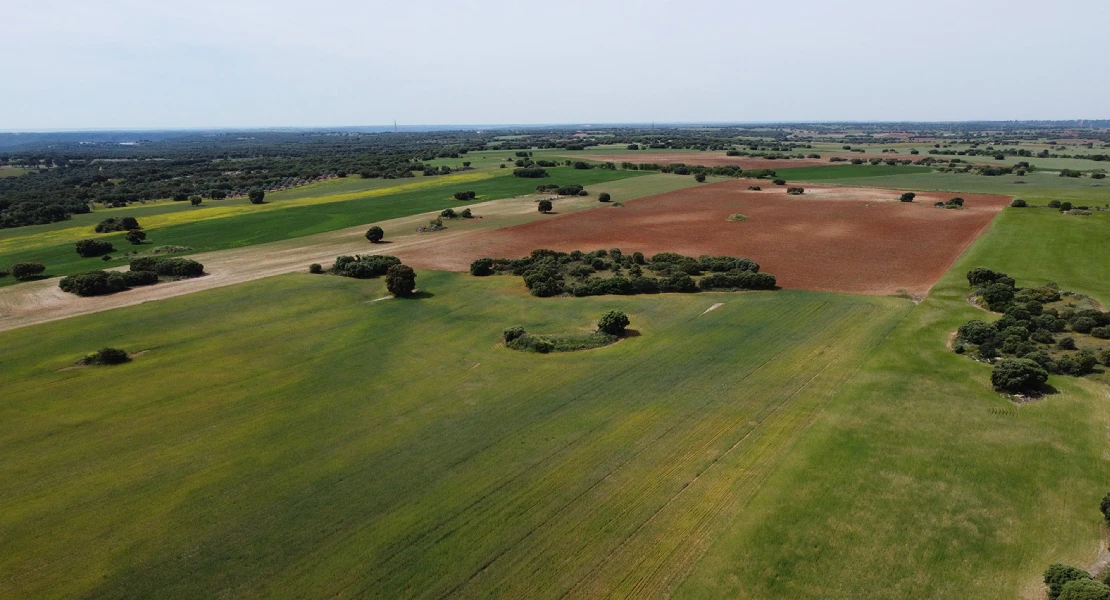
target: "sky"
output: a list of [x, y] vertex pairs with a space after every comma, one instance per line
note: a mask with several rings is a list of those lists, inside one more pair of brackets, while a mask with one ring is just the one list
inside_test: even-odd
[[788, 0], [765, 2], [700, 0], [578, 1], [424, 0], [418, 3], [372, 0], [191, 0], [183, 3], [140, 0], [57, 0], [53, 2], [10, 2], [0, 9], [0, 131], [26, 130], [365, 126], [398, 123], [406, 125], [685, 122], [1110, 119], [1110, 41], [1105, 0], [1010, 1]]

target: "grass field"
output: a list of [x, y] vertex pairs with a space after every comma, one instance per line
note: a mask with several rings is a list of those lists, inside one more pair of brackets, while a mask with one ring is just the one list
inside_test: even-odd
[[[459, 177], [402, 182], [389, 187], [359, 191], [342, 191], [315, 196], [301, 196], [256, 207], [242, 198], [235, 204], [148, 216], [135, 215], [148, 233], [148, 244], [139, 248], [170, 244], [191, 247], [196, 252], [233, 248], [298, 237], [466, 204], [452, 199], [452, 193], [466, 189], [478, 192], [478, 201], [516, 196], [534, 192], [538, 183], [558, 182], [591, 185], [645, 176], [639, 172], [593, 170], [583, 171], [564, 167], [550, 170], [551, 177], [543, 180], [517, 178], [507, 174], [494, 177], [479, 172], [477, 178], [465, 179]], [[45, 232], [29, 232], [26, 236], [0, 238], [0, 264], [5, 266], [19, 262], [39, 262], [47, 265], [47, 275], [56, 276], [105, 267], [100, 259], [81, 258], [75, 252], [73, 242], [88, 237], [102, 237], [113, 242], [119, 253], [136, 249], [124, 240], [123, 234], [96, 235], [93, 231], [94, 223], [105, 216], [101, 215], [86, 224]], [[10, 285], [15, 282], [10, 278], [2, 278], [0, 285]], [[111, 215], [122, 216], [136, 211], [120, 211]], [[326, 186], [318, 189], [328, 192], [334, 189]]]
[[4, 166], [6, 167], [0, 167], [0, 178], [7, 177], [13, 177], [22, 175], [28, 172], [24, 168]]
[[1105, 180], [1059, 177], [1056, 173], [1036, 172], [1021, 177], [1013, 176], [990, 177], [971, 174], [941, 173], [935, 172], [890, 175], [881, 177], [840, 178], [823, 174], [817, 174], [805, 180], [814, 182], [848, 186], [877, 187], [926, 191], [943, 191], [1008, 195], [1025, 199], [1037, 204], [1046, 204], [1049, 200], [1056, 199], [1102, 206], [1110, 202], [1110, 183]]
[[[374, 596], [381, 597], [620, 595], [655, 598], [673, 588], [743, 509], [824, 403], [913, 305], [907, 300], [790, 292], [539, 300], [526, 295], [518, 279], [422, 272], [418, 281], [427, 296], [407, 301], [368, 302], [383, 296], [382, 282], [292, 275], [0, 334], [4, 349], [0, 419], [0, 597]], [[603, 310], [625, 308], [638, 335], [603, 349], [549, 356], [519, 353], [499, 347], [500, 330], [513, 324], [537, 331], [587, 331]], [[146, 352], [122, 367], [63, 370], [83, 353], [107, 345]]]
[[1006, 209], [987, 233], [878, 349], [836, 397], [779, 471], [770, 477], [749, 511], [736, 520], [676, 595], [700, 598], [1040, 598], [1040, 575], [1050, 563], [1062, 561], [1086, 567], [1094, 562], [1102, 536], [1098, 503], [1110, 487], [1105, 434], [1110, 423], [1110, 391], [1104, 384], [1058, 376], [1049, 377], [1060, 393], [1018, 408], [989, 390], [989, 366], [971, 362], [945, 349], [945, 340], [961, 323], [984, 314], [965, 303], [967, 269], [981, 264], [1013, 274], [1021, 286], [1056, 281], [1064, 288], [1091, 294], [1106, 304], [1110, 299], [1110, 214], [1078, 219], [1051, 212]]

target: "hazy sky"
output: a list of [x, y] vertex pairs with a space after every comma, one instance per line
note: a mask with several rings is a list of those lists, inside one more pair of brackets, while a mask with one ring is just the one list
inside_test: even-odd
[[311, 126], [406, 124], [574, 123], [671, 121], [1068, 119], [1110, 117], [1110, 25], [1106, 1], [946, 0], [760, 1], [503, 1], [192, 0], [174, 3], [145, 0], [58, 0], [54, 2], [8, 2], [0, 14], [0, 130], [111, 128]]

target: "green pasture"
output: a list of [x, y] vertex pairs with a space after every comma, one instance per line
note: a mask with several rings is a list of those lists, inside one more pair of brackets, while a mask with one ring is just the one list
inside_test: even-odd
[[1049, 382], [1060, 392], [1018, 408], [989, 389], [990, 366], [956, 355], [944, 347], [950, 333], [965, 321], [985, 316], [966, 302], [966, 270], [981, 265], [1011, 273], [1021, 286], [1056, 281], [1064, 288], [1089, 294], [1107, 304], [1110, 296], [1110, 214], [1076, 217], [1045, 210], [1005, 209], [990, 229], [879, 347], [833, 399], [781, 468], [770, 476], [750, 505], [712, 547], [675, 596], [699, 598], [998, 598], [1040, 597], [1040, 575], [1051, 562], [1069, 562], [1085, 568], [1094, 562], [1104, 536], [1099, 501], [1110, 489], [1110, 465], [1107, 461], [1107, 430], [1110, 425], [1110, 387], [1091, 381], [1052, 375]]
[[[199, 252], [240, 247], [315, 234], [347, 227], [464, 205], [451, 196], [456, 191], [471, 190], [479, 194], [475, 202], [533, 193], [539, 183], [581, 184], [591, 186], [647, 175], [636, 171], [579, 170], [567, 167], [549, 169], [551, 176], [545, 179], [521, 179], [509, 174], [462, 183], [446, 179], [444, 183], [391, 194], [359, 196], [357, 191], [339, 192], [352, 195], [351, 199], [340, 201], [255, 211], [246, 210], [220, 218], [193, 221], [184, 219], [178, 224], [148, 229], [148, 243], [138, 247], [131, 246], [120, 233], [101, 235], [93, 232], [96, 219], [86, 220], [88, 229], [77, 233], [77, 237], [101, 237], [112, 241], [119, 253], [161, 245], [188, 246]], [[105, 263], [98, 258], [81, 258], [74, 250], [74, 239], [49, 244], [52, 235], [74, 237], [66, 230], [40, 233], [17, 243], [10, 240], [8, 248], [0, 253], [0, 265], [6, 266], [19, 262], [38, 262], [47, 265], [47, 276], [57, 276], [105, 267]], [[138, 211], [117, 211], [114, 216], [135, 215], [143, 225], [143, 218]], [[0, 286], [14, 284], [12, 278], [2, 278]], [[333, 194], [334, 185], [319, 188]], [[249, 206], [246, 199], [239, 199], [239, 203]]]
[[[708, 544], [723, 535], [828, 399], [913, 305], [906, 300], [787, 291], [750, 293], [539, 299], [527, 295], [518, 277], [420, 272], [420, 298], [371, 302], [385, 295], [382, 282], [294, 274], [1, 333], [0, 485], [0, 597], [415, 597], [539, 597], [616, 595], [657, 598], [682, 580]], [[629, 312], [635, 335], [604, 349], [545, 356], [501, 348], [501, 329], [518, 324], [537, 332], [588, 332], [602, 313], [615, 307]], [[141, 354], [124, 366], [70, 369], [77, 357], [108, 344]]]
[[1007, 195], [1025, 199], [1032, 203], [1042, 205], [1053, 199], [1071, 201], [1075, 203], [1101, 206], [1110, 203], [1110, 180], [1093, 180], [1089, 178], [1074, 178], [1062, 177], [1050, 172], [1036, 172], [1020, 176], [986, 176], [970, 174], [932, 172], [871, 177], [836, 178], [826, 174], [805, 180], [814, 183], [827, 183], [846, 186], [871, 187], [925, 191], [942, 191]]

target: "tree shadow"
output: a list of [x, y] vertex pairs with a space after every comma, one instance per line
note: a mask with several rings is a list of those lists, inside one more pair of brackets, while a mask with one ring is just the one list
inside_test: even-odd
[[381, 240], [377, 242], [370, 242], [375, 245], [384, 244], [392, 244], [393, 242], [389, 240]]
[[639, 330], [630, 328], [626, 328], [622, 336], [620, 337], [624, 338], [639, 337], [642, 335]]
[[417, 289], [410, 295], [401, 299], [407, 300], [420, 299], [427, 299], [435, 297], [433, 293]]

